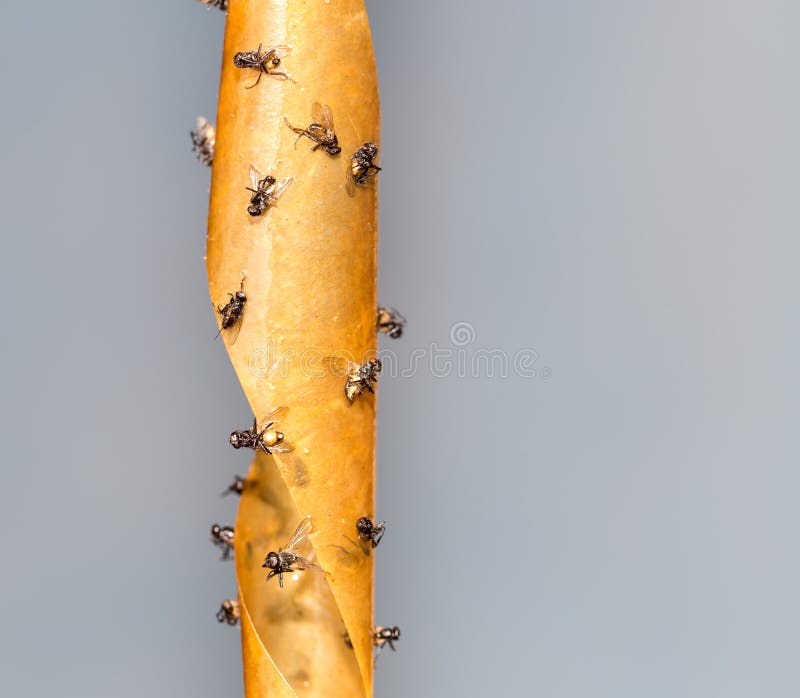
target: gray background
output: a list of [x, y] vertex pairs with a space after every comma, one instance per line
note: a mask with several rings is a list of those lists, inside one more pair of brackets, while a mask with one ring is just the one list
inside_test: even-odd
[[[798, 394], [797, 267], [798, 251], [798, 6], [773, 1], [560, 2], [369, 0], [383, 99], [381, 297], [410, 318], [407, 336], [393, 347], [403, 358], [433, 342], [447, 348], [453, 322], [471, 323], [475, 348], [535, 349], [537, 377], [435, 377], [429, 369], [381, 383], [379, 512], [391, 525], [379, 551], [377, 621], [403, 627], [398, 652], [380, 657], [377, 689], [382, 697], [507, 695], [590, 698], [785, 696], [798, 695]], [[0, 585], [0, 695], [39, 697], [236, 696], [241, 686], [238, 635], [212, 618], [220, 600], [233, 592], [232, 567], [219, 563], [206, 538], [211, 521], [231, 522], [236, 503], [217, 494], [249, 460], [226, 445], [227, 432], [250, 416], [214, 328], [202, 259], [208, 171], [192, 160], [187, 133], [197, 113], [214, 114], [224, 17], [189, 1], [43, 1], [6, 3], [0, 21], [4, 336], [0, 520], [5, 537]]]

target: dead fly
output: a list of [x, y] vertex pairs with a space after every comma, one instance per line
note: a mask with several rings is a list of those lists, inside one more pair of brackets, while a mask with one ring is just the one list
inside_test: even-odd
[[396, 339], [401, 338], [406, 322], [405, 318], [394, 308], [390, 309], [379, 307], [377, 311], [377, 331], [384, 334], [391, 338]]
[[228, 303], [223, 306], [217, 306], [216, 310], [220, 316], [221, 320], [220, 329], [217, 334], [217, 338], [223, 330], [228, 330], [236, 327], [236, 336], [231, 338], [234, 342], [241, 324], [240, 320], [243, 314], [247, 300], [247, 297], [243, 290], [244, 281], [246, 277], [244, 273], [240, 285], [240, 290], [234, 294], [229, 293], [230, 299]]
[[271, 569], [266, 581], [278, 575], [279, 587], [283, 588], [283, 574], [300, 570], [310, 570], [318, 572], [324, 572], [321, 567], [309, 561], [295, 552], [295, 548], [307, 539], [312, 527], [311, 516], [307, 516], [301, 522], [285, 548], [279, 548], [277, 552], [271, 551], [267, 554], [262, 567]]
[[382, 650], [385, 644], [388, 644], [393, 651], [395, 651], [394, 642], [399, 640], [400, 636], [400, 628], [396, 627], [376, 627], [373, 633], [373, 643], [377, 650], [377, 654]]
[[226, 490], [221, 493], [221, 496], [225, 496], [229, 494], [235, 494], [240, 495], [244, 492], [246, 485], [246, 479], [240, 476], [236, 475], [232, 483]]
[[216, 615], [218, 622], [222, 623], [226, 623], [231, 626], [239, 624], [240, 614], [239, 602], [229, 599], [222, 602], [219, 610]]
[[198, 0], [209, 7], [216, 7], [223, 11], [227, 11], [228, 0]]
[[314, 151], [321, 147], [329, 154], [335, 156], [341, 152], [335, 132], [332, 111], [328, 105], [322, 105], [316, 102], [312, 106], [312, 123], [306, 128], [293, 127], [285, 116], [283, 121], [298, 137], [295, 142], [295, 147], [298, 140], [304, 136], [308, 138], [316, 144], [310, 149]]
[[347, 174], [347, 190], [351, 197], [355, 194], [355, 184], [362, 185], [366, 183], [367, 179], [378, 174], [383, 169], [373, 163], [378, 153], [378, 146], [370, 142], [364, 144], [353, 154]]
[[287, 178], [278, 182], [275, 177], [268, 175], [264, 176], [262, 172], [254, 165], [250, 165], [250, 180], [252, 187], [246, 187], [248, 191], [253, 192], [253, 196], [250, 199], [250, 204], [247, 209], [249, 214], [254, 217], [262, 215], [268, 207], [275, 205], [288, 186], [293, 182], [293, 178]]
[[255, 83], [246, 87], [249, 89], [254, 87], [259, 83], [262, 76], [266, 74], [281, 80], [289, 79], [289, 75], [276, 69], [281, 65], [280, 53], [284, 55], [290, 53], [291, 49], [287, 46], [277, 46], [262, 53], [262, 44], [261, 43], [256, 51], [239, 52], [234, 55], [233, 62], [235, 67], [245, 69], [253, 69], [258, 71], [258, 77]]
[[249, 448], [255, 451], [261, 451], [267, 454], [288, 452], [292, 450], [291, 446], [285, 442], [283, 433], [274, 428], [288, 412], [288, 407], [277, 407], [265, 416], [262, 421], [262, 427], [255, 418], [253, 424], [248, 430], [233, 431], [230, 436], [230, 443], [235, 449]]
[[374, 393], [374, 385], [377, 381], [378, 375], [382, 369], [382, 362], [378, 359], [373, 359], [361, 364], [351, 362], [343, 357], [331, 357], [327, 360], [334, 375], [347, 377], [344, 388], [346, 397], [351, 403], [365, 391]]
[[211, 528], [211, 542], [222, 550], [221, 560], [228, 560], [233, 550], [234, 538], [234, 528], [230, 526], [221, 526], [217, 524], [213, 524]]
[[356, 526], [360, 539], [370, 544], [374, 550], [380, 542], [385, 532], [385, 521], [381, 521], [379, 524], [375, 524], [369, 517], [360, 517], [356, 523]]
[[190, 132], [194, 152], [197, 159], [202, 163], [210, 167], [213, 162], [215, 146], [215, 128], [204, 117], [198, 116], [196, 122], [196, 130]]

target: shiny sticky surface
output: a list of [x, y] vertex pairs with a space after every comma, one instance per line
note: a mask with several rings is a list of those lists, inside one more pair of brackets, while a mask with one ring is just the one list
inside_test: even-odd
[[[339, 142], [354, 150], [363, 140], [379, 140], [379, 109], [376, 72], [368, 20], [363, 0], [288, 2], [284, 0], [239, 0], [230, 6], [223, 49], [215, 161], [212, 173], [207, 262], [211, 299], [222, 297], [229, 283], [246, 271], [247, 306], [237, 334], [221, 334], [247, 398], [258, 419], [279, 404], [290, 408], [279, 427], [293, 446], [291, 453], [256, 458], [252, 473], [259, 485], [244, 492], [237, 521], [237, 567], [242, 601], [271, 660], [296, 693], [303, 696], [372, 695], [372, 660], [373, 558], [347, 550], [357, 518], [374, 509], [375, 395], [366, 396], [351, 406], [345, 398], [341, 380], [324, 369], [323, 357], [344, 353], [359, 358], [376, 350], [375, 318], [377, 271], [377, 181], [351, 198], [346, 192], [347, 158], [313, 150], [284, 125], [283, 117], [309, 114], [315, 101], [330, 105]], [[303, 517], [311, 515], [315, 561], [329, 573], [323, 576], [306, 571], [285, 577], [284, 589], [265, 583], [261, 560], [286, 540]], [[292, 78], [281, 82], [267, 75], [251, 90], [252, 76], [233, 65], [232, 55], [259, 45], [266, 47], [284, 45], [290, 48], [282, 66]], [[293, 177], [292, 187], [264, 215], [253, 219], [245, 211], [251, 164], [278, 178]], [[247, 695], [261, 691], [245, 674]], [[342, 641], [347, 630], [355, 650]], [[334, 62], [338, 70], [320, 76]]]

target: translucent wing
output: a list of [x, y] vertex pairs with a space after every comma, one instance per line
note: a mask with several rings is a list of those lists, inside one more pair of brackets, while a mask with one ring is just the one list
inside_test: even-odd
[[288, 414], [289, 408], [285, 406], [278, 406], [265, 415], [261, 422], [259, 429], [264, 429], [269, 423], [280, 423]]
[[329, 105], [322, 105], [318, 102], [314, 102], [312, 106], [312, 121], [321, 125], [330, 131], [334, 131], [334, 123], [332, 111]]
[[284, 550], [290, 552], [307, 538], [312, 528], [312, 524], [311, 515], [307, 516], [301, 521]]
[[348, 162], [346, 177], [346, 190], [350, 197], [355, 196], [356, 186], [355, 178], [353, 172], [353, 164], [352, 159]]
[[334, 131], [334, 121], [332, 111], [329, 105], [323, 105], [323, 121], [321, 122], [325, 127], [331, 131]]
[[243, 320], [243, 316], [240, 316], [233, 325], [225, 329], [222, 328], [222, 314], [217, 306], [213, 306], [213, 302], [212, 305], [218, 317], [219, 325], [219, 329], [215, 338], [222, 335], [227, 344], [231, 345], [235, 344], [239, 334]]
[[401, 326], [405, 327], [407, 321], [406, 320], [399, 311], [394, 308], [390, 308], [389, 312], [393, 321]]
[[298, 556], [292, 564], [293, 568], [301, 570], [310, 570], [320, 572], [324, 572], [322, 567], [314, 563], [309, 562], [309, 561], [302, 557]]
[[283, 179], [275, 184], [270, 196], [275, 202], [279, 199], [287, 188], [293, 183], [294, 179], [291, 177]]
[[291, 47], [284, 45], [280, 45], [273, 47], [272, 51], [276, 52], [281, 58], [285, 56], [290, 55], [292, 51]]
[[215, 130], [213, 125], [208, 122], [206, 118], [202, 116], [198, 116], [196, 120], [196, 131], [199, 138], [205, 141], [214, 141], [215, 137]]
[[288, 453], [294, 450], [294, 445], [284, 440], [278, 444], [268, 447], [271, 453]]
[[323, 358], [323, 361], [327, 366], [331, 373], [338, 377], [346, 377], [349, 373], [349, 368], [350, 362], [342, 356], [331, 356]]
[[380, 542], [386, 531], [385, 521], [381, 521], [380, 523], [376, 525], [371, 543], [373, 548], [377, 547]]
[[231, 346], [235, 344], [237, 340], [242, 326], [243, 319], [241, 316], [232, 326], [222, 331], [224, 341]]
[[325, 358], [324, 361], [333, 375], [340, 378], [348, 378], [352, 380], [359, 380], [360, 365], [351, 361], [345, 357], [341, 356], [331, 356]]
[[249, 170], [249, 175], [252, 189], [257, 191], [259, 182], [264, 176], [258, 167], [251, 163]]

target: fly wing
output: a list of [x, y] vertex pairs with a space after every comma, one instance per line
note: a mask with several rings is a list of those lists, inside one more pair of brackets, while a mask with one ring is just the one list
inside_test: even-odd
[[274, 185], [273, 190], [270, 195], [273, 201], [273, 202], [277, 202], [287, 188], [292, 184], [294, 180], [291, 176], [278, 182]]
[[278, 406], [265, 415], [261, 422], [260, 429], [263, 429], [268, 423], [280, 423], [288, 414], [289, 408], [285, 406]]
[[295, 447], [292, 443], [287, 441], [285, 439], [278, 444], [268, 447], [271, 453], [288, 453], [293, 451]]
[[343, 356], [334, 356], [326, 357], [324, 361], [333, 375], [340, 378], [348, 378], [352, 380], [358, 380], [359, 377], [360, 365], [353, 362]]
[[389, 311], [393, 321], [403, 327], [405, 327], [407, 321], [398, 310], [394, 308], [390, 308]]
[[345, 394], [351, 405], [357, 397], [362, 393], [364, 389], [360, 381], [352, 380], [348, 380], [345, 384]]
[[353, 171], [353, 163], [352, 158], [348, 163], [346, 177], [346, 190], [349, 196], [355, 196], [356, 186], [355, 177]]
[[313, 122], [321, 125], [325, 128], [331, 131], [334, 131], [334, 123], [332, 111], [329, 105], [322, 105], [318, 102], [314, 102], [312, 106], [312, 118]]
[[333, 117], [332, 110], [329, 105], [323, 105], [323, 120], [321, 123], [328, 129], [333, 132], [335, 130], [334, 125], [334, 121]]
[[235, 343], [239, 333], [243, 319], [241, 315], [234, 323], [234, 324], [227, 328], [223, 328], [222, 324], [224, 316], [223, 313], [218, 306], [214, 306], [212, 301], [212, 306], [217, 314], [219, 321], [219, 329], [215, 338], [222, 335], [228, 345], [232, 345]]
[[322, 567], [314, 563], [312, 563], [306, 559], [300, 556], [298, 556], [292, 564], [293, 568], [301, 570], [310, 570], [318, 572], [324, 572]]
[[380, 523], [375, 526], [372, 539], [372, 546], [375, 547], [379, 544], [386, 531], [385, 521], [381, 521]]
[[263, 174], [258, 167], [251, 163], [249, 170], [249, 175], [252, 189], [258, 191], [259, 186], [259, 181], [263, 178]]
[[220, 330], [218, 334], [222, 335], [227, 344], [231, 345], [235, 344], [239, 334], [243, 320], [241, 315], [234, 323], [234, 324], [226, 329], [222, 329], [220, 324]]
[[290, 552], [307, 538], [312, 528], [312, 522], [311, 517], [309, 514], [301, 521], [284, 550]]
[[210, 141], [214, 140], [215, 134], [215, 128], [208, 122], [206, 118], [202, 116], [198, 116], [196, 119], [196, 132], [199, 138], [205, 141]]

